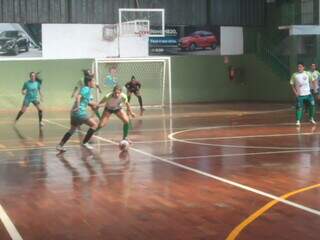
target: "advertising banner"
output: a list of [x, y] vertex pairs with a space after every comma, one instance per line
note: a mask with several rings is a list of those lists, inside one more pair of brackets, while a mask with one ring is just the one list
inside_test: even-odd
[[41, 57], [42, 53], [41, 24], [26, 24], [4, 23], [0, 23], [0, 59], [15, 58], [20, 58]]
[[149, 55], [220, 55], [220, 26], [166, 26], [165, 31], [165, 37], [149, 37]]

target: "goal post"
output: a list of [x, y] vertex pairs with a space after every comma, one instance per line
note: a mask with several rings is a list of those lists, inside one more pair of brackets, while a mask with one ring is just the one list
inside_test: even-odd
[[[171, 112], [172, 106], [171, 75], [171, 61], [170, 57], [148, 57], [146, 58], [115, 58], [95, 59], [93, 66], [97, 82], [102, 90], [104, 95], [111, 91], [114, 85], [120, 85], [122, 88], [124, 93], [126, 93], [125, 84], [130, 81], [131, 77], [133, 76], [142, 83], [141, 92], [144, 106], [148, 108], [153, 107], [163, 108], [168, 107]], [[131, 100], [131, 105], [138, 106], [138, 102], [135, 96], [133, 94]]]

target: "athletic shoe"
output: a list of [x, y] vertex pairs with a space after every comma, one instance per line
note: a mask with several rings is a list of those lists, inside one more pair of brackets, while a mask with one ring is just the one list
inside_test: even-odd
[[66, 150], [64, 147], [59, 144], [59, 145], [56, 146], [56, 150], [60, 152], [65, 152]]
[[130, 144], [128, 145], [132, 145], [132, 141], [127, 138], [122, 139], [125, 140]]
[[145, 108], [141, 108], [140, 111], [140, 115], [142, 116], [145, 110]]
[[314, 119], [312, 118], [311, 117], [310, 122], [315, 125], [316, 123]]
[[92, 146], [87, 142], [88, 143], [83, 143], [82, 146], [90, 150], [93, 150], [95, 148]]
[[301, 125], [300, 121], [296, 121], [296, 126], [300, 126]]

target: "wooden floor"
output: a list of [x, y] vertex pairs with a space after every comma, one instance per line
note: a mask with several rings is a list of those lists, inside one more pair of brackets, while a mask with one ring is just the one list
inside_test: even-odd
[[284, 104], [211, 104], [174, 106], [172, 115], [158, 109], [146, 111], [144, 116], [133, 119], [133, 129], [130, 134], [133, 145], [128, 154], [120, 153], [117, 144], [122, 136], [122, 127], [119, 121], [113, 118], [108, 127], [104, 128], [94, 140], [95, 151], [89, 151], [79, 146], [83, 133], [76, 133], [67, 146], [69, 151], [62, 155], [56, 155], [55, 146], [69, 126], [68, 112], [45, 113], [46, 124], [42, 132], [38, 129], [36, 112], [28, 112], [15, 127], [11, 124], [15, 113], [0, 114], [0, 218], [0, 239], [37, 239], [41, 240], [88, 239], [157, 239], [161, 240], [194, 239], [259, 239], [320, 239], [320, 127], [305, 123], [298, 129], [294, 124], [294, 112], [292, 106]]

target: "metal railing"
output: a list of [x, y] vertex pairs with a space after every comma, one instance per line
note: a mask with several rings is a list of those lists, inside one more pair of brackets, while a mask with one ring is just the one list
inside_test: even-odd
[[277, 55], [270, 49], [264, 46], [260, 46], [257, 52], [257, 54], [258, 58], [260, 59], [270, 67], [274, 73], [275, 73], [282, 79], [283, 79], [287, 80], [290, 76], [289, 57], [282, 57]]

